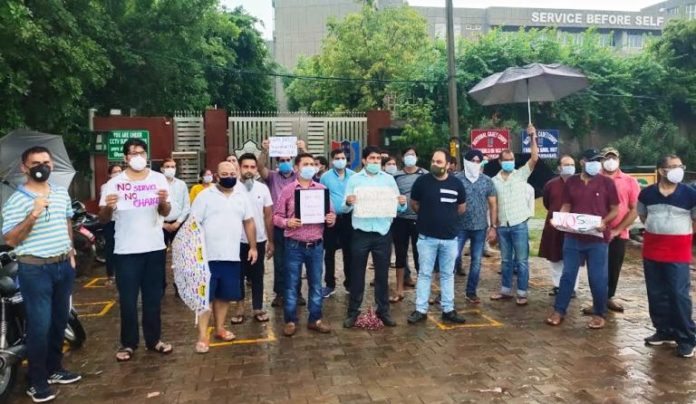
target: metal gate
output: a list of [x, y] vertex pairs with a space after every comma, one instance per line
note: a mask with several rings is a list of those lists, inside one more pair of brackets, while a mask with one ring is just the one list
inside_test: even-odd
[[205, 164], [204, 118], [202, 114], [193, 112], [177, 112], [173, 118], [174, 126], [174, 150], [172, 153], [172, 157], [177, 160], [177, 177], [181, 179], [189, 185], [196, 184], [200, 170]]

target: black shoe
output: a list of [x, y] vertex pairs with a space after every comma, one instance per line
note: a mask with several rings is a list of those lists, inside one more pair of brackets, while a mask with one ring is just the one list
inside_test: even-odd
[[306, 299], [301, 296], [299, 298], [298, 296], [297, 304], [300, 306], [306, 306], [307, 304]]
[[466, 322], [465, 318], [457, 313], [455, 310], [451, 310], [453, 311], [447, 312], [448, 313], [443, 312], [441, 317], [443, 322], [451, 323], [456, 324], [462, 324]]
[[350, 315], [344, 320], [343, 325], [344, 328], [352, 328], [354, 327], [357, 320], [358, 314], [354, 314], [356, 315]]
[[559, 292], [559, 287], [553, 287], [551, 291], [547, 294], [550, 296], [556, 296]]
[[390, 314], [385, 314], [381, 315], [378, 315], [378, 317], [386, 327], [395, 327], [397, 324], [393, 319]]
[[684, 358], [689, 358], [694, 357], [694, 356], [696, 352], [696, 346], [695, 346], [691, 344], [679, 344], [677, 348], [677, 356]]
[[410, 324], [415, 324], [419, 322], [424, 321], [427, 319], [427, 314], [422, 313], [418, 311], [414, 311], [408, 316], [407, 321]]
[[672, 337], [668, 335], [663, 334], [657, 331], [656, 333], [644, 339], [645, 345], [650, 346], [660, 346], [666, 344], [672, 345], [676, 344], [676, 340]]
[[456, 274], [459, 276], [465, 277], [467, 275], [465, 270], [460, 268], [461, 269], [457, 270]]
[[278, 295], [276, 295], [271, 304], [272, 307], [282, 307], [283, 305], [283, 300], [282, 296]]

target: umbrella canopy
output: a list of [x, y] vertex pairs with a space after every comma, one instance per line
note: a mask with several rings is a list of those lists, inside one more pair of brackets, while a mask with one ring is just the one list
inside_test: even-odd
[[530, 101], [555, 101], [585, 88], [589, 85], [588, 81], [585, 75], [575, 69], [558, 64], [548, 65], [536, 63], [521, 67], [510, 67], [502, 72], [496, 73], [483, 79], [469, 91], [469, 95], [482, 105], [492, 105], [527, 102], [531, 123], [531, 113], [529, 105]]
[[50, 150], [53, 160], [54, 166], [48, 181], [53, 184], [59, 185], [68, 188], [75, 174], [75, 171], [70, 161], [68, 154], [64, 145], [62, 136], [43, 133], [29, 130], [30, 129], [17, 129], [8, 134], [0, 140], [0, 178], [16, 185], [22, 184], [27, 180], [21, 169], [21, 154], [27, 149], [34, 146], [42, 146]]

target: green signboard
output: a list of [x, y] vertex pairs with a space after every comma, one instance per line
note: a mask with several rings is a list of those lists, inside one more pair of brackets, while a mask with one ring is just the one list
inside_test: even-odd
[[148, 130], [116, 130], [108, 132], [106, 145], [107, 157], [109, 161], [123, 161], [123, 146], [127, 140], [134, 138], [142, 139], [148, 146], [148, 150], [150, 149], [149, 134]]

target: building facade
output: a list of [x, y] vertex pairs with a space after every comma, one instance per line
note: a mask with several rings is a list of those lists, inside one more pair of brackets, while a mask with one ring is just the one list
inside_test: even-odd
[[[582, 39], [582, 33], [590, 27], [596, 28], [606, 46], [614, 47], [617, 51], [627, 53], [638, 51], [644, 47], [647, 37], [660, 35], [669, 20], [673, 18], [696, 19], [696, 0], [667, 0], [636, 12], [622, 11], [555, 9], [494, 7], [484, 8], [454, 8], [454, 36], [473, 38], [496, 28], [508, 32], [534, 28], [557, 28], [563, 40], [578, 44]], [[275, 62], [292, 72], [301, 55], [308, 56], [317, 54], [321, 48], [321, 42], [327, 32], [326, 25], [331, 18], [340, 19], [346, 15], [360, 10], [360, 4], [354, 0], [273, 0], [275, 25], [273, 51]], [[446, 16], [444, 7], [413, 7], [428, 20], [428, 27], [431, 37], [446, 37]], [[279, 109], [285, 109], [286, 101], [282, 89], [282, 85], [279, 80], [275, 86]], [[378, 7], [392, 7], [407, 4], [405, 0], [377, 0]]]

